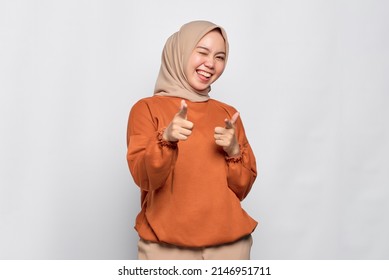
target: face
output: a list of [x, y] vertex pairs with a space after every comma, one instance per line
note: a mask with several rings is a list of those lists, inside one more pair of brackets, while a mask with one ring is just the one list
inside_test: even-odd
[[195, 90], [202, 91], [206, 89], [214, 82], [218, 79], [223, 72], [225, 67], [226, 51], [225, 43], [223, 38], [219, 31], [213, 30], [205, 35], [198, 43], [189, 58], [188, 63], [184, 71], [189, 83]]

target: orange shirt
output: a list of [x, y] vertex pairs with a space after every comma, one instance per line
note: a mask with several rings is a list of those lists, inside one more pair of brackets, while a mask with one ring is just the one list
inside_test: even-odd
[[212, 246], [235, 241], [253, 231], [258, 224], [242, 208], [240, 202], [248, 194], [257, 175], [255, 157], [247, 140], [240, 117], [235, 124], [235, 129], [242, 155], [229, 159], [223, 149], [215, 144], [214, 129], [218, 126], [225, 127], [224, 119], [230, 119], [236, 110], [227, 104], [211, 99], [206, 102], [191, 102], [187, 100], [188, 110], [187, 119], [194, 124], [192, 133], [185, 142], [172, 143], [162, 140], [162, 133], [179, 110], [181, 98], [161, 96], [153, 96], [139, 101], [132, 107], [129, 119], [127, 140], [128, 146], [127, 161], [134, 180], [141, 190], [141, 210], [136, 219], [135, 228], [141, 238], [151, 241], [168, 243], [179, 246], [192, 247]]

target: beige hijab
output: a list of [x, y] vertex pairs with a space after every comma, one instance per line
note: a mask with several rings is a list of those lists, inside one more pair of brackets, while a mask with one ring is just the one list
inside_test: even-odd
[[182, 26], [179, 31], [175, 33], [168, 38], [163, 50], [161, 65], [154, 91], [154, 95], [179, 97], [187, 99], [194, 102], [202, 102], [206, 101], [210, 98], [208, 94], [212, 88], [210, 87], [202, 91], [197, 91], [190, 86], [184, 72], [184, 68], [197, 44], [205, 34], [215, 29], [220, 29], [226, 45], [226, 62], [227, 60], [229, 47], [226, 33], [223, 28], [213, 23], [206, 21], [193, 21]]

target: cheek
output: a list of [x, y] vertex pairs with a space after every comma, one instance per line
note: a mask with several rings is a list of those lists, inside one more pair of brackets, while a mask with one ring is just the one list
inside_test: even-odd
[[216, 69], [216, 70], [218, 73], [218, 75], [221, 75], [224, 71], [225, 67], [225, 63], [219, 63], [221, 64], [217, 64]]
[[194, 58], [195, 57], [192, 57], [189, 59], [184, 71], [188, 78], [191, 74], [192, 74], [196, 67], [196, 62]]
[[197, 56], [193, 56], [190, 62], [190, 66], [193, 68], [197, 68], [202, 64], [204, 63], [203, 59], [201, 57]]

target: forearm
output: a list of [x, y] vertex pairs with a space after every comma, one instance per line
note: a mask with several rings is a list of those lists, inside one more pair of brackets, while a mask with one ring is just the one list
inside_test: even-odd
[[165, 141], [161, 138], [162, 131], [153, 133], [155, 134], [147, 140], [144, 136], [136, 136], [130, 137], [127, 158], [130, 170], [136, 184], [143, 190], [152, 191], [162, 187], [165, 183], [175, 163], [178, 154], [176, 144]]
[[257, 174], [255, 158], [253, 153], [251, 149], [248, 145], [240, 148], [240, 155], [233, 157], [226, 157], [227, 171], [227, 180], [229, 188], [235, 193], [240, 200], [242, 200], [246, 197], [250, 190], [256, 178]]

